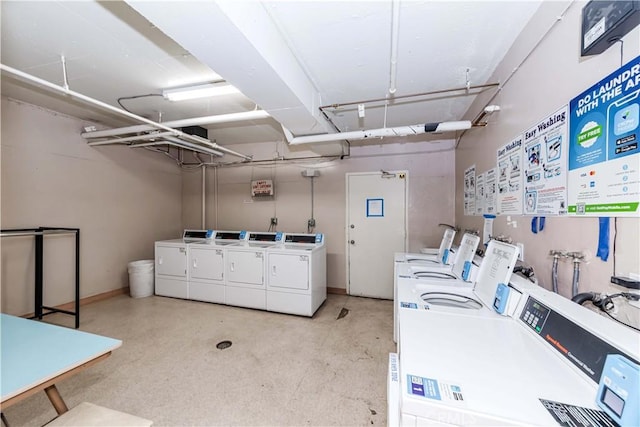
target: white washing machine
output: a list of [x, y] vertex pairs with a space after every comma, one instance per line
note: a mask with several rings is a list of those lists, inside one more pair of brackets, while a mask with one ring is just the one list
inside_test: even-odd
[[188, 244], [195, 242], [203, 242], [211, 238], [213, 234], [213, 230], [184, 230], [182, 239], [178, 239], [159, 241], [155, 242], [155, 294], [159, 295], [186, 299], [189, 298], [188, 271], [187, 263], [188, 259]]
[[302, 234], [286, 233], [282, 244], [274, 246], [267, 250], [267, 287], [266, 298], [267, 310], [277, 312], [307, 316], [311, 317], [326, 299], [326, 250], [323, 234]]
[[395, 262], [394, 267], [394, 342], [398, 341], [398, 319], [397, 315], [399, 302], [399, 288], [403, 287], [412, 288], [415, 284], [420, 284], [429, 279], [454, 279], [449, 282], [452, 286], [454, 285], [472, 287], [478, 269], [474, 262], [475, 256], [475, 252], [480, 240], [479, 236], [466, 233], [461, 240], [461, 244], [458, 249], [453, 266], [444, 265], [444, 264], [428, 266], [423, 264]]
[[242, 237], [243, 241], [226, 247], [225, 277], [225, 303], [229, 305], [266, 310], [266, 258], [267, 249], [281, 243], [283, 238], [283, 232], [246, 232]]
[[236, 244], [243, 240], [240, 237], [246, 234], [241, 231], [215, 231], [211, 239], [190, 243], [188, 248], [189, 282], [189, 299], [224, 304], [225, 302], [225, 283], [224, 279], [225, 269], [225, 248], [230, 245]]
[[432, 253], [429, 249], [423, 251], [427, 253], [396, 253], [394, 261], [402, 263], [413, 263], [430, 265], [445, 264], [451, 264], [450, 254], [453, 252], [451, 248], [456, 234], [456, 230], [451, 228], [447, 228], [444, 233], [439, 247], [435, 253]]
[[[525, 286], [525, 291], [513, 316], [497, 318], [461, 315], [441, 311], [431, 312], [427, 315], [418, 310], [402, 310], [400, 314], [401, 329], [398, 355], [392, 354], [390, 358], [388, 381], [388, 426], [445, 425], [558, 425], [563, 418], [570, 425], [615, 425], [604, 423], [606, 417], [600, 411], [607, 403], [607, 396], [597, 394], [598, 384], [606, 371], [605, 361], [609, 355], [620, 355], [639, 363], [638, 334], [565, 298], [536, 286]], [[625, 405], [637, 411], [637, 402], [627, 401]], [[595, 424], [579, 424], [576, 420], [589, 421]], [[625, 401], [619, 407], [624, 411]]]

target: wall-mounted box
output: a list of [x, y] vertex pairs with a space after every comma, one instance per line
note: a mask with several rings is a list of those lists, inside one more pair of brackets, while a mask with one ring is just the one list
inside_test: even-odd
[[581, 55], [585, 56], [598, 54], [603, 52], [617, 40], [621, 38], [637, 26], [640, 25], [640, 0], [592, 0], [584, 6], [582, 16], [582, 27], [581, 36], [582, 44]]

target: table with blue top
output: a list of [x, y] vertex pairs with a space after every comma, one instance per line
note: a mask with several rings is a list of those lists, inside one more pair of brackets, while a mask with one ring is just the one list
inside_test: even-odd
[[1, 404], [5, 408], [37, 392], [44, 390], [59, 415], [68, 410], [55, 385], [62, 380], [108, 357], [111, 352], [122, 345], [122, 341], [77, 330], [4, 314], [0, 314], [0, 382]]

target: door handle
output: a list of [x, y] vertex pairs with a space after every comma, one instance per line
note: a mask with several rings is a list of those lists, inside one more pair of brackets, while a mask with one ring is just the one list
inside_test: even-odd
[[354, 245], [355, 244], [355, 240], [350, 240], [350, 244]]
[[235, 271], [235, 265], [233, 261], [230, 265], [230, 271], [233, 272]]
[[194, 258], [193, 263], [193, 268], [197, 268], [197, 258]]
[[276, 268], [275, 264], [272, 268], [272, 275], [275, 276], [276, 276]]
[[160, 256], [158, 259], [158, 264], [161, 265], [163, 264], [163, 257]]

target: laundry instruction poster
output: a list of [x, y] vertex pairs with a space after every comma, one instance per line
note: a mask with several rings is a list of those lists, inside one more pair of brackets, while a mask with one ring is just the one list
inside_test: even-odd
[[497, 185], [498, 189], [497, 198], [497, 215], [522, 215], [523, 205], [523, 136], [519, 135], [511, 141], [497, 150]]
[[485, 190], [485, 174], [483, 173], [481, 174], [477, 174], [476, 177], [475, 203], [475, 215], [482, 216], [484, 212]]
[[638, 145], [638, 138], [640, 118], [640, 55], [576, 97], [570, 103], [570, 131], [568, 189], [569, 199], [569, 213], [573, 215], [600, 216], [639, 216], [640, 182], [639, 176], [640, 162], [640, 153]]
[[567, 160], [568, 106], [565, 106], [541, 120], [525, 132], [523, 141], [524, 151], [524, 215], [563, 215], [567, 213]]
[[474, 165], [465, 170], [464, 177], [464, 215], [470, 216], [475, 214], [475, 197], [476, 199], [475, 191], [476, 183], [475, 185], [476, 175], [476, 166]]
[[483, 214], [496, 215], [497, 206], [496, 202], [497, 200], [496, 196], [497, 191], [496, 174], [497, 176], [496, 168], [492, 168], [485, 172], [484, 185], [484, 210]]

